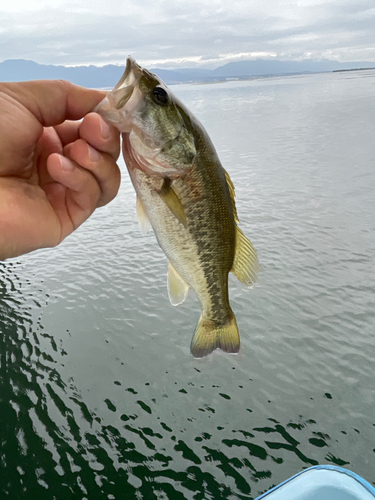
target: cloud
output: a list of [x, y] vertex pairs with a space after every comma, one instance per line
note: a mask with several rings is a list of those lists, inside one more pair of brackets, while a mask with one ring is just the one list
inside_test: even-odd
[[82, 0], [78, 2], [59, 0], [30, 0], [26, 3], [21, 0], [14, 0], [8, 8], [0, 7], [0, 52], [2, 59], [19, 58], [31, 59], [40, 63], [73, 65], [86, 64], [123, 64], [129, 53], [146, 65], [181, 66], [200, 66], [213, 67], [229, 61], [246, 58], [319, 59], [328, 57], [343, 61], [356, 60], [375, 60], [375, 8], [372, 0], [297, 0], [289, 2], [278, 0], [236, 0], [229, 2], [222, 0], [175, 0], [171, 2], [164, 0], [106, 0], [105, 7], [101, 0]]

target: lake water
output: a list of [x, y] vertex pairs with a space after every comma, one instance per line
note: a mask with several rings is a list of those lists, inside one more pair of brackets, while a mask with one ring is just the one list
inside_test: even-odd
[[241, 354], [234, 356], [217, 353], [197, 361], [190, 356], [189, 345], [201, 309], [192, 291], [184, 304], [174, 309], [168, 301], [166, 282], [167, 262], [152, 233], [140, 235], [135, 215], [135, 196], [124, 166], [122, 187], [115, 201], [100, 210], [57, 249], [44, 250], [0, 264], [0, 498], [23, 499], [251, 499], [304, 468], [317, 464], [338, 464], [375, 482], [375, 71], [285, 77], [219, 84], [174, 86], [174, 91], [205, 125], [235, 185], [241, 227], [257, 249], [263, 269], [258, 284], [250, 290], [230, 277], [231, 301], [241, 331]]

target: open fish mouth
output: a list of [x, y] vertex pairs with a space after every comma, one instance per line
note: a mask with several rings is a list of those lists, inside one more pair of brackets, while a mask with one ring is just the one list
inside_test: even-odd
[[[115, 101], [117, 100], [116, 105], [116, 109], [120, 110], [122, 108], [128, 103], [133, 94], [134, 90], [138, 84], [140, 78], [142, 74], [142, 68], [136, 63], [134, 59], [129, 56], [126, 63], [126, 67], [124, 73], [119, 81], [112, 91], [111, 93]], [[116, 99], [118, 96], [118, 100]]]
[[126, 67], [124, 73], [112, 91], [107, 94], [107, 96], [92, 110], [98, 113], [106, 120], [116, 126], [122, 132], [129, 132], [130, 118], [134, 110], [139, 107], [142, 100], [142, 94], [138, 86], [140, 78], [142, 74], [142, 68], [136, 63], [134, 59], [129, 56], [126, 63]]
[[142, 69], [136, 62], [133, 58], [129, 56], [126, 62], [126, 67], [124, 72], [118, 83], [116, 85], [113, 90], [124, 89], [129, 87], [133, 87], [139, 79], [142, 73]]

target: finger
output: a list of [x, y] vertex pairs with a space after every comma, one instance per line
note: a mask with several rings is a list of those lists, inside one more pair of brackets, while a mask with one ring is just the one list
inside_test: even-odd
[[109, 154], [116, 161], [120, 153], [120, 135], [118, 130], [114, 126], [107, 124], [99, 114], [95, 113], [89, 113], [82, 121], [80, 125], [80, 137], [96, 149]]
[[43, 186], [51, 182], [52, 180], [47, 170], [47, 160], [49, 156], [53, 153], [63, 154], [63, 147], [60, 139], [57, 133], [53, 127], [43, 127], [43, 133], [38, 142], [36, 150], [34, 157], [34, 161], [36, 162], [37, 170], [32, 174], [39, 177], [37, 181], [41, 186]]
[[63, 146], [67, 145], [68, 143], [72, 143], [76, 141], [79, 137], [79, 133], [80, 121], [67, 120], [63, 123], [55, 126], [54, 128], [60, 139]]
[[100, 197], [97, 206], [102, 206], [110, 202], [116, 196], [120, 186], [121, 178], [120, 170], [112, 156], [107, 153], [102, 153], [94, 148], [82, 139], [77, 140], [74, 144], [70, 144], [64, 148], [64, 154], [83, 168], [89, 171], [95, 178], [98, 183], [100, 190]]
[[63, 239], [85, 221], [93, 212], [97, 206], [101, 194], [99, 184], [89, 170], [82, 168], [73, 161], [59, 154], [53, 154], [48, 158], [47, 167], [51, 178], [55, 181], [45, 187], [46, 194], [60, 221], [61, 227], [61, 240]]
[[20, 82], [0, 83], [0, 91], [15, 99], [33, 114], [43, 126], [53, 126], [62, 123], [65, 119], [76, 120], [80, 119], [88, 113], [105, 97], [106, 92], [97, 90], [84, 88], [63, 80], [42, 80], [38, 81]]

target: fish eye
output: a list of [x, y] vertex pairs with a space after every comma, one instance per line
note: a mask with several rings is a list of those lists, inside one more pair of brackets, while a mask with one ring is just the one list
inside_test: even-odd
[[165, 106], [168, 104], [169, 100], [168, 93], [163, 87], [157, 86], [153, 89], [152, 93], [155, 103], [160, 105]]

